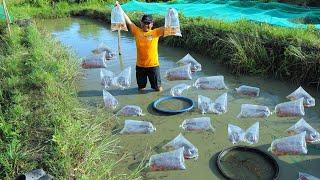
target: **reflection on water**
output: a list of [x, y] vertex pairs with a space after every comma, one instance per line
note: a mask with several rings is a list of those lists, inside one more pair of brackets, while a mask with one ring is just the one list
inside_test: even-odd
[[[187, 81], [168, 81], [162, 78], [164, 91], [160, 93], [151, 91], [141, 94], [137, 93], [135, 78], [135, 61], [136, 55], [135, 42], [132, 36], [125, 32], [121, 32], [122, 64], [118, 58], [108, 62], [108, 70], [118, 73], [125, 67], [132, 66], [132, 87], [124, 91], [113, 89], [109, 91], [119, 100], [121, 107], [130, 104], [141, 106], [146, 116], [142, 117], [118, 117], [119, 124], [115, 123], [115, 127], [122, 127], [125, 119], [144, 120], [152, 122], [158, 130], [154, 134], [146, 135], [127, 135], [119, 136], [123, 148], [121, 153], [131, 154], [127, 160], [120, 163], [119, 168], [131, 170], [142, 160], [145, 154], [156, 154], [161, 149], [161, 145], [177, 136], [180, 132], [199, 149], [199, 157], [198, 161], [186, 160], [187, 171], [148, 172], [144, 175], [148, 179], [217, 179], [221, 178], [214, 163], [216, 154], [224, 148], [233, 146], [227, 139], [227, 124], [231, 123], [245, 129], [258, 120], [260, 124], [260, 142], [255, 146], [266, 152], [273, 139], [286, 136], [285, 130], [301, 118], [277, 118], [274, 114], [266, 119], [236, 119], [242, 103], [249, 103], [268, 106], [272, 111], [279, 102], [288, 101], [285, 97], [299, 86], [279, 81], [254, 77], [236, 77], [228, 73], [227, 69], [215, 63], [215, 59], [211, 59], [183, 49], [159, 46], [159, 52], [161, 68], [161, 76], [164, 77], [165, 71], [176, 66], [175, 62], [189, 53], [202, 64], [204, 70], [194, 75], [193, 80]], [[196, 102], [199, 94], [215, 99], [224, 92], [228, 92], [228, 112], [220, 116], [211, 114], [205, 116], [211, 117], [215, 132], [184, 132], [178, 127], [184, 119], [203, 116], [195, 109], [189, 112], [172, 116], [162, 116], [154, 112], [150, 107], [152, 102], [162, 96], [170, 94], [170, 88], [179, 83], [192, 84], [199, 76], [224, 75], [226, 84], [229, 89], [216, 91], [211, 90], [199, 90], [191, 88], [183, 94]], [[116, 54], [117, 50], [117, 32], [111, 32], [108, 25], [84, 19], [59, 19], [53, 20], [38, 21], [38, 25], [47, 29], [64, 44], [70, 47], [80, 58], [89, 55], [93, 49], [102, 42], [108, 45]], [[316, 176], [320, 176], [319, 166], [320, 162], [320, 145], [309, 145], [309, 155], [301, 156], [285, 156], [277, 158], [280, 168], [280, 179], [296, 179], [298, 171], [307, 172]], [[87, 103], [88, 107], [103, 106], [102, 93], [102, 87], [100, 83], [100, 70], [96, 69], [84, 70], [85, 78], [79, 82], [80, 89], [78, 93], [80, 100]], [[261, 88], [261, 95], [256, 98], [238, 96], [235, 92], [234, 88], [244, 84]], [[315, 107], [306, 109], [306, 121], [319, 130], [319, 104]], [[319, 94], [313, 89], [305, 89], [316, 98], [316, 102], [319, 103]]]

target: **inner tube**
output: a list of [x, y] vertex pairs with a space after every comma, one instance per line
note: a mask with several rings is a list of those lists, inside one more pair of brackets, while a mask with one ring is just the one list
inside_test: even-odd
[[[165, 96], [158, 99], [159, 100], [154, 101], [152, 107], [157, 111], [161, 113], [168, 114], [174, 114], [186, 112], [191, 110], [194, 106], [194, 101], [189, 98], [181, 96]], [[175, 110], [161, 109], [157, 107], [159, 103], [160, 103], [167, 100], [170, 100], [173, 99], [181, 100], [188, 103], [189, 105], [188, 107], [181, 109]]]

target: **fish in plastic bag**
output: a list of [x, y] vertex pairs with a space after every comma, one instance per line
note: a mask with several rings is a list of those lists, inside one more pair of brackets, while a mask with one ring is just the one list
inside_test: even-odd
[[177, 80], [191, 80], [192, 78], [191, 67], [190, 69], [191, 65], [192, 64], [188, 64], [180, 67], [170, 69], [166, 71], [165, 78], [170, 81]]
[[176, 150], [168, 152], [161, 153], [159, 154], [153, 155], [150, 157], [149, 164], [151, 171], [155, 171], [174, 170], [184, 170], [186, 169], [184, 161], [184, 157], [183, 152], [184, 152], [184, 148], [183, 147]]
[[127, 88], [130, 87], [131, 83], [131, 67], [128, 67], [125, 69], [112, 79], [112, 85], [115, 87], [122, 89], [122, 90]]
[[88, 56], [83, 59], [81, 64], [82, 68], [86, 69], [97, 68], [103, 68], [107, 67], [106, 62], [106, 53], [105, 51], [99, 54], [92, 54]]
[[198, 96], [198, 107], [201, 111], [202, 114], [208, 113], [214, 111], [212, 110], [213, 108], [214, 104], [211, 99], [205, 96], [199, 95]]
[[258, 143], [259, 137], [259, 122], [257, 122], [255, 123], [246, 130], [245, 133], [244, 141], [250, 144], [253, 144]]
[[198, 62], [188, 53], [188, 54], [181, 59], [182, 60], [177, 61], [177, 64], [181, 66], [182, 65], [186, 65], [190, 63], [191, 65], [191, 70], [192, 72], [201, 71], [202, 67], [200, 63]]
[[270, 116], [271, 113], [268, 107], [266, 106], [255, 105], [249, 104], [242, 104], [241, 106], [241, 110], [237, 118], [265, 118], [269, 116]]
[[100, 73], [101, 81], [101, 85], [102, 85], [106, 88], [108, 88], [112, 86], [112, 82], [114, 77], [115, 76], [113, 72], [105, 69], [101, 69]]
[[172, 96], [181, 96], [183, 91], [184, 91], [190, 88], [191, 86], [187, 84], [183, 83], [181, 84], [175, 85], [175, 86], [171, 88], [170, 93]]
[[300, 116], [304, 116], [305, 114], [304, 110], [303, 101], [304, 98], [300, 98], [300, 99], [292, 101], [281, 103], [277, 105], [276, 104], [275, 111], [277, 115], [277, 116], [282, 117], [287, 117]]
[[184, 120], [180, 126], [183, 130], [190, 131], [214, 131], [214, 129], [211, 124], [211, 120], [210, 117], [199, 117], [197, 118], [193, 118]]
[[125, 106], [121, 109], [118, 111], [117, 115], [132, 116], [143, 116], [144, 114], [143, 115], [142, 110], [139, 106], [133, 105], [127, 105]]
[[201, 77], [196, 80], [194, 84], [194, 85], [196, 88], [207, 89], [213, 89], [217, 90], [224, 89], [228, 89], [225, 84], [224, 80], [224, 76], [211, 76], [207, 77]]
[[111, 29], [112, 31], [121, 30], [128, 31], [125, 20], [121, 6], [117, 5], [112, 9], [111, 14]]
[[290, 134], [288, 135], [293, 135], [298, 134], [305, 131], [306, 132], [306, 136], [305, 138], [307, 143], [314, 143], [320, 141], [320, 136], [319, 132], [318, 132], [312, 127], [302, 118], [299, 121], [289, 128], [288, 127], [287, 132]]
[[221, 95], [215, 100], [213, 108], [213, 112], [217, 114], [221, 114], [227, 112], [227, 93], [225, 93]]
[[236, 88], [235, 89], [238, 94], [251, 96], [254, 97], [259, 96], [260, 90], [259, 88], [255, 87], [253, 87], [245, 85], [241, 85], [240, 87]]
[[153, 124], [150, 122], [145, 121], [129, 120], [125, 120], [124, 128], [120, 131], [120, 134], [149, 134], [155, 132], [156, 128], [154, 128]]
[[169, 8], [165, 17], [164, 35], [164, 37], [172, 35], [176, 36], [180, 36], [181, 37], [182, 35], [180, 30], [180, 26], [178, 14], [177, 10], [173, 8]]
[[299, 178], [296, 180], [320, 180], [320, 179], [316, 177], [306, 173], [299, 172]]
[[288, 98], [290, 100], [296, 100], [302, 98], [303, 98], [303, 103], [304, 107], [311, 107], [315, 106], [315, 98], [314, 98], [308, 93], [300, 86], [300, 87], [293, 92], [285, 98]]
[[228, 124], [228, 139], [234, 144], [235, 144], [241, 141], [244, 141], [245, 135], [245, 134], [244, 130], [237, 126], [230, 124]]
[[197, 158], [198, 156], [198, 149], [189, 141], [180, 133], [180, 134], [168, 143], [167, 144], [163, 146], [163, 148], [168, 149], [178, 149], [182, 147], [184, 148], [184, 158], [189, 159], [193, 158]]
[[99, 54], [105, 51], [106, 53], [105, 58], [108, 60], [112, 59], [116, 56], [115, 55], [109, 47], [103, 43], [99, 44], [97, 48], [91, 51], [95, 54]]
[[105, 90], [103, 90], [103, 97], [104, 103], [106, 108], [111, 108], [109, 109], [115, 110], [117, 107], [119, 103], [118, 100], [107, 91]]
[[301, 133], [296, 135], [282, 138], [272, 141], [271, 146], [269, 149], [272, 153], [276, 155], [299, 154], [307, 154], [307, 147], [305, 139], [306, 133], [305, 131]]

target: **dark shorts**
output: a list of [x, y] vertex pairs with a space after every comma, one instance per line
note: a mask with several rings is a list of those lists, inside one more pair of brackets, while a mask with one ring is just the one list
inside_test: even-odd
[[147, 80], [148, 78], [152, 89], [159, 89], [157, 88], [161, 87], [161, 83], [160, 70], [159, 66], [153, 67], [149, 67], [147, 68], [136, 66], [136, 78], [139, 90], [140, 89], [145, 88], [147, 83]]

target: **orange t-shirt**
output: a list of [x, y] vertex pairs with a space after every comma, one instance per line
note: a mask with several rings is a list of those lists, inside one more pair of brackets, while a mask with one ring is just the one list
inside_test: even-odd
[[145, 32], [141, 29], [136, 26], [136, 25], [132, 24], [130, 27], [132, 33], [135, 38], [136, 42], [137, 54], [137, 58], [136, 65], [140, 67], [152, 67], [159, 66], [158, 53], [158, 41], [160, 36], [162, 36], [164, 31], [163, 28], [158, 28]]

